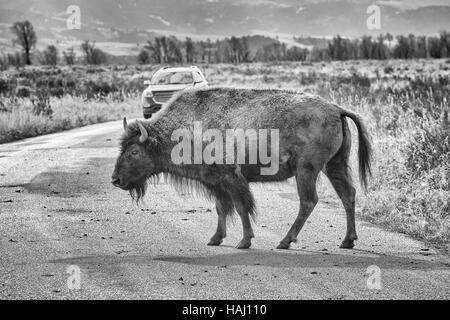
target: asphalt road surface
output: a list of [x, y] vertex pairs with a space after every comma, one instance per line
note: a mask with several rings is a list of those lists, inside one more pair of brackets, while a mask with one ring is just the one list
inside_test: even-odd
[[343, 208], [325, 179], [321, 178], [319, 194], [321, 200], [299, 236], [299, 241], [287, 251], [275, 249], [295, 218], [298, 210], [298, 198], [292, 182], [252, 185], [259, 211], [252, 248], [246, 251], [233, 248], [241, 238], [241, 225], [238, 219], [228, 227], [228, 236], [219, 248], [206, 245], [216, 228], [216, 215], [213, 204], [186, 194], [177, 194], [171, 186], [162, 182], [149, 188], [144, 205], [137, 207], [132, 203], [128, 193], [111, 185], [110, 178], [118, 151], [118, 139], [122, 131], [121, 122], [110, 122], [8, 144], [0, 145], [0, 299], [67, 299], [309, 299], [450, 299], [450, 260], [448, 256], [404, 235], [390, 232], [358, 219], [357, 227], [359, 239], [354, 250], [338, 249], [345, 232], [345, 217]]

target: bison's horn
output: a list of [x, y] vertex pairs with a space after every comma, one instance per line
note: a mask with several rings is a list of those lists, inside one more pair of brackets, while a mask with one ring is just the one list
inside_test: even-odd
[[136, 120], [137, 123], [141, 133], [141, 135], [139, 139], [140, 142], [143, 143], [148, 140], [148, 133], [146, 129], [144, 127], [140, 121]]
[[125, 132], [127, 132], [127, 126], [128, 128], [126, 117], [124, 117], [123, 120], [123, 127]]

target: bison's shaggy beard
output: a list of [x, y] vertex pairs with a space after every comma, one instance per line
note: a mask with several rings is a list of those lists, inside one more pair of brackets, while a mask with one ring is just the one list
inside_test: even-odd
[[181, 176], [175, 175], [168, 173], [160, 173], [158, 174], [153, 174], [149, 176], [145, 177], [140, 180], [129, 185], [129, 191], [131, 198], [138, 206], [141, 202], [146, 193], [149, 184], [154, 186], [161, 181], [171, 184], [179, 194], [189, 194], [200, 197], [205, 198], [209, 200], [215, 200], [214, 192], [198, 181], [192, 180]]
[[129, 185], [129, 192], [132, 199], [137, 205], [141, 203], [144, 196], [145, 196], [149, 182], [153, 184], [156, 184], [159, 180], [159, 176], [155, 174], [156, 175], [153, 175], [147, 176]]
[[141, 180], [143, 181], [140, 181], [131, 185], [129, 191], [131, 197], [134, 202], [136, 202], [136, 204], [139, 204], [146, 192], [147, 186], [147, 181], [145, 180]]

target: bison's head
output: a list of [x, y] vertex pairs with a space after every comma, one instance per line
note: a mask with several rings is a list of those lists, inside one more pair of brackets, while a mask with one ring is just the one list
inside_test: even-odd
[[116, 162], [115, 168], [111, 178], [113, 185], [122, 189], [128, 190], [133, 198], [138, 201], [144, 196], [146, 189], [148, 179], [156, 173], [156, 168], [155, 163], [152, 159], [152, 155], [149, 150], [148, 139], [148, 133], [140, 121], [137, 120], [135, 125], [128, 126], [125, 117], [123, 123], [125, 132], [122, 138], [121, 152]]

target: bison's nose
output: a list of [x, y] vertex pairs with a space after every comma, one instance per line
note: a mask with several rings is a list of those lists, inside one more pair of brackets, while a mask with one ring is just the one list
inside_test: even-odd
[[118, 177], [113, 175], [111, 178], [111, 182], [114, 186], [119, 187], [120, 185], [120, 178]]

